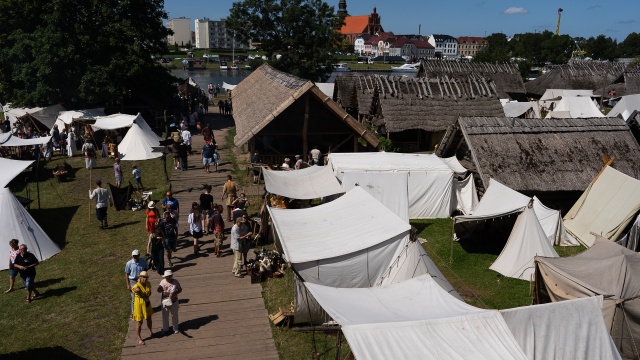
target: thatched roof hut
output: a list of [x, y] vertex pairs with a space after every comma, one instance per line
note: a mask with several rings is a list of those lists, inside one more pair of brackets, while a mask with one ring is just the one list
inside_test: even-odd
[[469, 117], [460, 119], [447, 132], [438, 150], [438, 154], [444, 157], [456, 155], [464, 165], [471, 167], [476, 176], [480, 178], [480, 185], [488, 186], [491, 177], [515, 190], [534, 195], [546, 192], [583, 191], [603, 168], [603, 158], [614, 158], [612, 166], [622, 172], [635, 178], [640, 178], [640, 146], [623, 120], [616, 118], [561, 119], [539, 120], [508, 118]]
[[617, 63], [593, 61], [582, 62], [562, 65], [554, 67], [552, 70], [532, 81], [526, 83], [525, 87], [528, 95], [533, 97], [540, 98], [547, 89], [587, 89], [595, 91], [604, 87], [620, 81], [625, 70], [625, 65], [621, 63]]
[[306, 153], [314, 144], [322, 147], [321, 151], [354, 151], [360, 138], [365, 141], [369, 149], [375, 149], [378, 145], [378, 138], [347, 113], [342, 108], [310, 81], [304, 80], [277, 70], [265, 63], [239, 83], [231, 94], [233, 105], [233, 116], [236, 126], [236, 134], [234, 141], [238, 147], [250, 141], [250, 148], [260, 148], [265, 153], [288, 155]]
[[499, 98], [522, 101], [526, 101], [526, 90], [517, 64], [503, 63], [504, 64], [458, 62], [456, 61], [432, 60], [428, 59], [421, 61], [420, 69], [417, 76], [419, 78], [433, 78], [437, 77], [462, 78], [466, 78], [471, 75], [475, 75], [483, 77], [494, 83], [498, 93]]

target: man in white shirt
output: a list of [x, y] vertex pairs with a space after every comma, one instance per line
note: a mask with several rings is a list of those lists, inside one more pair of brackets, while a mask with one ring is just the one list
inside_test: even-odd
[[183, 144], [187, 147], [189, 154], [192, 154], [192, 148], [190, 138], [191, 140], [191, 132], [187, 129], [186, 129], [182, 131], [181, 135], [183, 140]]
[[290, 164], [289, 166], [290, 159], [285, 157], [284, 162], [281, 166], [282, 169], [289, 170], [290, 168]]
[[242, 278], [241, 270], [243, 263], [241, 242], [246, 241], [252, 234], [251, 232], [245, 233], [241, 230], [242, 222], [242, 217], [237, 218], [235, 223], [231, 230], [231, 242], [230, 246], [233, 251], [234, 255], [234, 263], [233, 267], [232, 272], [236, 277]]
[[321, 165], [319, 161], [321, 156], [322, 156], [321, 151], [317, 149], [319, 148], [316, 146], [314, 146], [314, 147], [310, 152], [314, 161], [315, 165]]
[[101, 187], [101, 181], [99, 178], [96, 182], [96, 187], [93, 191], [89, 188], [89, 193], [90, 199], [96, 198], [96, 216], [100, 224], [100, 228], [104, 229], [108, 227], [107, 217], [107, 213], [108, 205], [113, 206], [113, 201], [107, 189]]

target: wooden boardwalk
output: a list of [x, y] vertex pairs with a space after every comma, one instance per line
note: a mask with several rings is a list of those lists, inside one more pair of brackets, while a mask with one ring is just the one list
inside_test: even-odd
[[[121, 355], [122, 359], [152, 358], [156, 360], [167, 359], [279, 359], [272, 335], [267, 313], [261, 294], [261, 284], [251, 284], [249, 277], [237, 278], [232, 275], [233, 256], [228, 248], [230, 239], [228, 235], [223, 248], [228, 255], [218, 258], [213, 253], [213, 235], [208, 235], [200, 240], [201, 252], [196, 257], [193, 253], [192, 238], [183, 233], [189, 229], [187, 219], [192, 202], [198, 202], [204, 183], [214, 186], [212, 193], [215, 203], [220, 203], [222, 186], [231, 170], [231, 164], [227, 163], [231, 149], [220, 149], [222, 164], [220, 173], [205, 173], [199, 156], [204, 142], [202, 136], [197, 135], [193, 137], [194, 155], [189, 156], [187, 172], [174, 170], [171, 181], [174, 193], [180, 204], [179, 232], [183, 234], [178, 239], [178, 250], [173, 259], [174, 278], [179, 281], [183, 289], [179, 297], [180, 334], [161, 335], [162, 319], [160, 311], [160, 294], [154, 293], [151, 300], [154, 307], [153, 323], [154, 337], [150, 339], [148, 330], [143, 325], [142, 336], [146, 344], [138, 347], [136, 336], [136, 322], [130, 320], [127, 336]], [[234, 124], [230, 118], [214, 113], [206, 117], [220, 146], [224, 146], [227, 129]], [[158, 286], [161, 278], [156, 272], [152, 272], [150, 278], [152, 289]], [[153, 199], [161, 198], [154, 193]]]

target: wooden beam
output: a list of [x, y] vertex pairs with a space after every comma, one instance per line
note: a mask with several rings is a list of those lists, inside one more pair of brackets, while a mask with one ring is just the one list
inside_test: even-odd
[[[355, 135], [351, 134], [336, 146], [335, 145], [334, 150], [336, 150], [354, 136]], [[357, 142], [357, 139], [356, 140]]]
[[254, 139], [256, 139], [261, 142], [261, 143], [269, 148], [275, 152], [280, 155], [283, 155], [278, 150], [274, 148], [270, 145], [264, 143], [260, 138], [254, 137]]

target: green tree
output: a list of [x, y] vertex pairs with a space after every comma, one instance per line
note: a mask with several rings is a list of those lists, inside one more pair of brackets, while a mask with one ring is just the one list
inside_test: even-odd
[[506, 35], [502, 33], [495, 33], [485, 38], [488, 42], [488, 45], [477, 53], [473, 60], [475, 62], [509, 62], [511, 55], [511, 49]]
[[529, 60], [532, 64], [541, 65], [546, 61], [542, 56], [542, 44], [553, 36], [555, 35], [551, 32], [546, 30], [541, 33], [532, 33], [516, 34], [510, 42], [513, 49], [512, 56], [518, 58], [523, 58]]
[[583, 46], [583, 50], [586, 52], [586, 56], [590, 57], [597, 60], [613, 60], [617, 55], [617, 42], [610, 37], [607, 37], [603, 35], [600, 35], [596, 37], [591, 37], [587, 39]]
[[[315, 81], [328, 75], [331, 70], [331, 55], [340, 41], [339, 28], [343, 25], [343, 20], [334, 14], [334, 8], [321, 0], [245, 0], [233, 3], [226, 25], [229, 32], [235, 31], [238, 38], [244, 41], [249, 39], [259, 43], [274, 67], [300, 77]], [[276, 60], [277, 54], [281, 56]]]
[[173, 80], [169, 73], [152, 59], [152, 55], [160, 55], [167, 52], [166, 37], [170, 32], [162, 24], [162, 19], [168, 18], [161, 0], [58, 0], [47, 1], [24, 0], [0, 0], [0, 56], [0, 100], [20, 106], [41, 106], [59, 103], [69, 107], [102, 106], [119, 105], [139, 97], [154, 98], [160, 103], [168, 100], [172, 90], [171, 84]]
[[633, 57], [640, 56], [640, 34], [635, 32], [631, 32], [618, 46], [618, 55], [621, 57]]
[[551, 62], [555, 64], [562, 64], [567, 63], [570, 58], [575, 47], [575, 45], [572, 39], [569, 35], [561, 35], [557, 36], [553, 36], [542, 43], [542, 58], [544, 62]]

